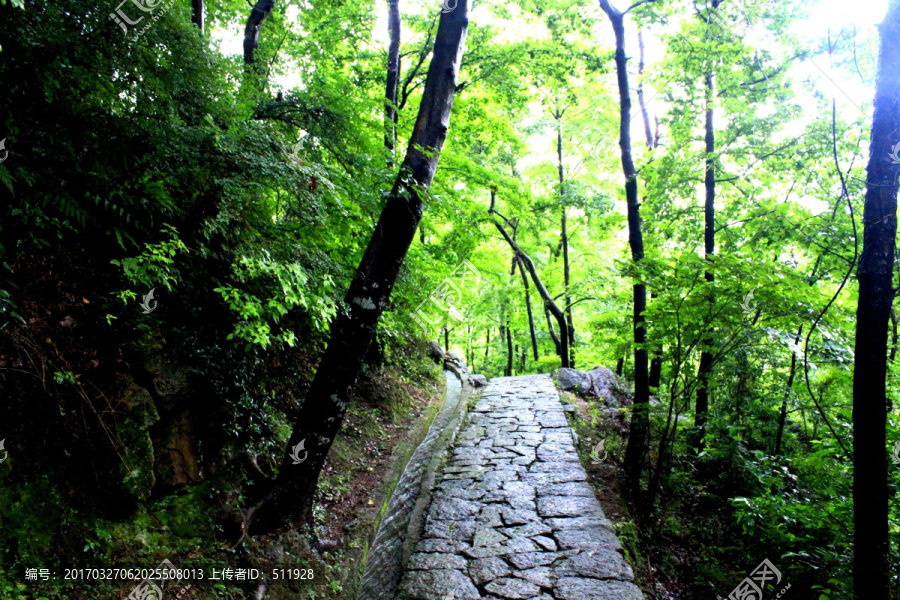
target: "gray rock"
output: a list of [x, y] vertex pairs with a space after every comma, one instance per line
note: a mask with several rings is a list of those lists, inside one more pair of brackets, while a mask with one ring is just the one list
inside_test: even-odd
[[563, 390], [570, 390], [585, 393], [589, 391], [591, 387], [591, 381], [587, 373], [570, 368], [559, 368], [555, 374], [558, 387]]
[[500, 557], [495, 556], [493, 557], [483, 558], [472, 561], [469, 566], [469, 574], [476, 585], [481, 585], [507, 575], [511, 573], [511, 569], [507, 563]]
[[440, 364], [445, 360], [446, 356], [441, 346], [437, 343], [433, 341], [428, 341], [428, 355], [436, 364]]
[[435, 600], [435, 598], [442, 598], [452, 591], [454, 592], [454, 600], [477, 600], [482, 597], [469, 578], [459, 571], [455, 570], [432, 570], [430, 571], [409, 571], [404, 577], [401, 583], [398, 595], [398, 600]]
[[479, 374], [475, 374], [470, 376], [471, 385], [477, 388], [481, 388], [487, 386], [488, 381], [485, 375]]
[[515, 577], [523, 579], [541, 587], [547, 588], [552, 587], [552, 583], [555, 578], [555, 576], [549, 567], [538, 567], [513, 573]]
[[531, 582], [520, 579], [504, 578], [506, 579], [498, 579], [488, 584], [485, 588], [487, 591], [499, 597], [514, 600], [524, 600], [532, 597], [540, 593], [540, 588]]
[[605, 367], [597, 367], [586, 373], [591, 381], [590, 391], [592, 395], [607, 401], [609, 403], [619, 404], [616, 394], [619, 384], [618, 379], [614, 372]]
[[538, 498], [538, 513], [543, 517], [561, 517], [594, 516], [598, 518], [602, 517], [602, 513], [598, 501], [592, 496], [589, 497], [577, 496], [570, 497], [566, 496], [546, 496]]
[[473, 545], [474, 547], [493, 546], [506, 542], [508, 538], [502, 534], [491, 528], [486, 527], [477, 530], [474, 538]]
[[465, 559], [455, 554], [435, 553], [423, 553], [419, 552], [411, 556], [408, 565], [408, 569], [413, 570], [457, 569], [464, 569], [468, 566]]
[[604, 581], [593, 579], [565, 577], [558, 580], [555, 592], [556, 600], [645, 600], [639, 589], [633, 583], [614, 581]]
[[555, 568], [555, 573], [560, 576], [571, 576], [588, 577], [596, 579], [614, 579], [626, 581], [633, 581], [633, 571], [619, 552], [606, 548], [583, 552], [564, 561]]

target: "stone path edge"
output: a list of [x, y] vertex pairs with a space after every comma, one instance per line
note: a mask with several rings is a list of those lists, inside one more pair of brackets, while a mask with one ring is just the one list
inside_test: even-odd
[[426, 510], [430, 503], [437, 473], [443, 464], [446, 452], [453, 444], [466, 416], [468, 403], [476, 392], [468, 383], [459, 380], [453, 372], [445, 370], [446, 394], [423, 439], [412, 454], [391, 494], [387, 508], [381, 519], [368, 553], [356, 600], [389, 600], [394, 598], [407, 563], [424, 528]]

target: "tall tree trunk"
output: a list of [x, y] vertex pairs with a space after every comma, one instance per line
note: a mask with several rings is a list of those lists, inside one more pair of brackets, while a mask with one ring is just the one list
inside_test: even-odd
[[[398, 116], [397, 111], [400, 68], [400, 49], [401, 21], [399, 7], [399, 0], [388, 0], [389, 11], [388, 16], [388, 24], [390, 40], [388, 54], [388, 63], [386, 83], [385, 108], [385, 136], [384, 141], [386, 148], [390, 151], [389, 166], [393, 165], [395, 154]], [[422, 240], [424, 244], [424, 231]]]
[[526, 275], [524, 267], [521, 260], [516, 257], [516, 263], [519, 269], [525, 291], [525, 295], [526, 305], [529, 327], [534, 359], [535, 361], [539, 360], [539, 353], [534, 322], [528, 279]]
[[[705, 148], [706, 152], [705, 167], [705, 204], [704, 208], [705, 220], [704, 236], [706, 261], [710, 261], [715, 252], [715, 194], [716, 190], [714, 153], [715, 149], [714, 114], [713, 102], [714, 96], [714, 74], [708, 70], [705, 79], [707, 108], [705, 115]], [[709, 377], [713, 362], [713, 355], [710, 347], [713, 342], [710, 335], [704, 341], [705, 348], [701, 353], [698, 375], [698, 386], [696, 394], [695, 415], [696, 436], [693, 444], [696, 451], [701, 452], [704, 446], [703, 438], [705, 434], [709, 402]], [[708, 299], [711, 314], [715, 299], [710, 285], [708, 292]], [[708, 269], [705, 273], [706, 282], [711, 283], [715, 280], [713, 273]]]
[[[646, 103], [643, 89], [644, 57], [644, 43], [641, 29], [638, 27], [638, 41], [639, 51], [638, 74], [637, 96], [642, 118], [646, 143], [648, 148], [652, 150], [656, 148], [658, 144], [658, 132], [656, 137], [651, 131], [649, 113]], [[649, 379], [649, 388], [658, 390], [661, 382], [662, 360], [663, 348], [655, 348], [652, 353], [652, 357], [650, 362]], [[655, 298], [656, 294], [651, 291], [650, 296], [651, 300]]]
[[494, 224], [501, 233], [515, 253], [526, 267], [538, 292], [544, 302], [546, 309], [550, 311], [557, 321], [560, 331], [560, 351], [561, 367], [565, 368], [569, 367], [568, 337], [565, 316], [561, 309], [556, 305], [537, 273], [533, 262], [528, 255], [524, 253], [514, 240], [510, 236], [499, 222], [495, 220]]
[[556, 333], [552, 323], [551, 316], [549, 309], [545, 304], [544, 308], [544, 312], [546, 317], [548, 328], [549, 334], [555, 346], [555, 351], [557, 356], [561, 356], [561, 343], [559, 338]]
[[449, 342], [449, 329], [446, 327], [444, 327], [445, 347], [445, 352], [449, 353], [450, 349]]
[[891, 154], [900, 142], [900, 41], [900, 0], [891, 0], [886, 17], [879, 28], [881, 40], [866, 185], [862, 249], [857, 269], [859, 285], [853, 387], [853, 426], [854, 593], [857, 600], [889, 600], [891, 570], [889, 559], [886, 430], [886, 389], [888, 325], [894, 293], [892, 279], [897, 227], [897, 201], [899, 164], [892, 164]]
[[[645, 347], [646, 333], [643, 314], [646, 309], [646, 288], [644, 282], [636, 282], [633, 287], [633, 320], [635, 349], [634, 354], [634, 401], [631, 422], [631, 429], [625, 455], [624, 465], [631, 494], [636, 499], [639, 494], [640, 479], [649, 442], [649, 388], [648, 355]], [[620, 132], [619, 141], [625, 186], [630, 247], [633, 261], [638, 264], [644, 257], [637, 179], [633, 161], [630, 132], [631, 120], [631, 107], [625, 47], [624, 14], [612, 7], [608, 0], [599, 0], [602, 9], [611, 21], [616, 41], [615, 60], [619, 93], [620, 113]]]
[[505, 376], [512, 376], [513, 356], [513, 346], [509, 319], [507, 316], [506, 325], [506, 332], [507, 354], [507, 364], [505, 370]]
[[275, 0], [258, 0], [252, 9], [245, 28], [243, 47], [244, 49], [244, 62], [249, 65], [255, 63], [255, 51], [259, 45], [259, 30], [263, 22], [271, 12], [275, 4]]
[[623, 376], [625, 359], [620, 357], [617, 361], [616, 366], [616, 375], [619, 377]]
[[661, 349], [655, 349], [653, 352], [653, 357], [650, 363], [649, 378], [649, 382], [648, 384], [650, 388], [658, 390], [661, 383], [662, 359], [662, 353]]
[[486, 363], [489, 356], [490, 342], [490, 332], [491, 328], [487, 327], [486, 331], [485, 354], [484, 353], [485, 363]]
[[205, 26], [204, 22], [205, 16], [205, 11], [204, 0], [192, 0], [192, 23], [198, 26], [199, 29], [202, 35], [205, 30]]
[[571, 368], [575, 367], [575, 357], [574, 326], [570, 294], [570, 273], [569, 250], [567, 231], [567, 214], [566, 199], [564, 189], [564, 177], [563, 158], [562, 135], [561, 131], [562, 123], [562, 111], [556, 112], [557, 124], [558, 177], [560, 189], [561, 217], [561, 243], [564, 267], [564, 290], [565, 308], [569, 345], [569, 361]]
[[[331, 323], [329, 342], [306, 398], [296, 416], [292, 433], [273, 489], [247, 513], [251, 519], [257, 507], [263, 506], [278, 522], [308, 522], [320, 471], [347, 409], [351, 392], [360, 371], [362, 357], [370, 342], [379, 318], [387, 305], [393, 287], [424, 210], [421, 190], [427, 190], [432, 182], [448, 129], [451, 110], [457, 87], [457, 77], [468, 26], [468, 0], [460, 0], [454, 11], [441, 14], [438, 31], [415, 126], [397, 177], [345, 297], [346, 311], [341, 311]], [[303, 460], [299, 463], [291, 457], [292, 452]]]
[[[796, 372], [797, 356], [796, 352], [792, 352], [791, 362], [785, 395], [780, 411], [776, 438], [775, 451], [774, 453], [777, 457], [781, 455], [783, 436], [784, 429], [786, 425], [787, 411], [787, 406], [790, 396]], [[803, 324], [799, 328], [795, 338], [795, 346], [799, 343], [803, 329]]]

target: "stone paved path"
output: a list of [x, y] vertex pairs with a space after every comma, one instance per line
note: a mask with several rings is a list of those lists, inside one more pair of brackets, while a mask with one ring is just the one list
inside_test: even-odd
[[473, 600], [479, 598], [537, 600], [644, 600], [609, 523], [586, 480], [559, 397], [548, 375], [492, 379], [465, 422], [427, 513], [423, 535], [408, 563], [397, 598], [401, 600]]

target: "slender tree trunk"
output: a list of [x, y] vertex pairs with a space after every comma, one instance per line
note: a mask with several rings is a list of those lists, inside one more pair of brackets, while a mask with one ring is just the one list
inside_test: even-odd
[[642, 118], [647, 146], [651, 149], [655, 148], [655, 141], [650, 126], [649, 113], [646, 105], [642, 78], [645, 64], [644, 59], [644, 52], [645, 48], [641, 29], [639, 27], [637, 35], [639, 50], [637, 97]]
[[[388, 54], [388, 63], [386, 83], [385, 108], [385, 147], [390, 151], [389, 166], [392, 166], [395, 158], [396, 136], [396, 127], [398, 120], [397, 108], [400, 70], [400, 49], [401, 21], [399, 7], [399, 0], [388, 0], [389, 11], [388, 16], [388, 24], [390, 40]], [[421, 238], [424, 244], [424, 231]]]
[[484, 356], [486, 365], [489, 356], [490, 342], [490, 332], [491, 328], [487, 326], [486, 333], [485, 351]]
[[552, 322], [551, 318], [551, 314], [549, 310], [545, 304], [544, 310], [547, 322], [549, 334], [551, 338], [554, 343], [557, 356], [561, 356], [561, 345], [560, 340], [555, 331]]
[[507, 364], [505, 370], [505, 376], [512, 376], [513, 358], [514, 355], [513, 351], [513, 347], [510, 324], [507, 316], [506, 325], [506, 332], [507, 354]]
[[[704, 208], [705, 220], [704, 239], [706, 260], [710, 262], [715, 252], [715, 194], [716, 190], [714, 153], [715, 149], [714, 114], [713, 102], [714, 96], [714, 74], [708, 70], [705, 79], [707, 108], [705, 115], [705, 147], [706, 153], [705, 168], [705, 204]], [[697, 431], [693, 446], [698, 453], [704, 449], [703, 438], [705, 434], [708, 414], [709, 398], [709, 379], [713, 361], [713, 355], [710, 347], [713, 341], [709, 335], [704, 341], [705, 350], [701, 351], [695, 409], [695, 424]], [[708, 298], [711, 315], [715, 298], [709, 285]], [[714, 280], [714, 274], [708, 269], [705, 273], [705, 280], [711, 284]]]
[[891, 152], [900, 142], [900, 37], [900, 0], [891, 0], [886, 17], [879, 27], [881, 40], [864, 204], [862, 249], [857, 269], [859, 285], [853, 387], [853, 426], [854, 593], [857, 600], [888, 600], [890, 593], [891, 567], [889, 559], [886, 429], [886, 387], [888, 326], [894, 293], [892, 279], [897, 227], [897, 201], [899, 164], [892, 163]]
[[[644, 57], [644, 45], [642, 31], [638, 27], [639, 62], [638, 65], [638, 77], [637, 96], [642, 118], [646, 143], [648, 148], [652, 150], [656, 148], [658, 144], [658, 131], [655, 137], [651, 131], [649, 113], [646, 103], [643, 89]], [[650, 364], [649, 379], [649, 388], [658, 390], [661, 382], [662, 360], [663, 348], [654, 348]], [[656, 294], [651, 291], [650, 296], [651, 300], [655, 298]]]
[[205, 16], [205, 11], [204, 0], [192, 0], [192, 23], [198, 26], [201, 34], [204, 34], [205, 28], [204, 22]]
[[509, 235], [500, 223], [495, 220], [494, 224], [526, 267], [547, 309], [551, 312], [556, 319], [560, 330], [560, 352], [561, 366], [565, 368], [569, 367], [568, 337], [565, 316], [561, 309], [555, 303], [543, 284], [537, 273], [533, 262], [527, 254], [525, 254], [517, 244]]
[[662, 351], [656, 348], [653, 352], [653, 357], [650, 362], [649, 381], [649, 388], [657, 390], [660, 386], [661, 382], [662, 360]]
[[[633, 320], [635, 349], [634, 380], [634, 401], [631, 422], [631, 429], [625, 455], [624, 466], [631, 494], [636, 500], [639, 495], [640, 481], [649, 440], [649, 388], [648, 355], [645, 347], [646, 331], [643, 314], [646, 309], [646, 288], [644, 282], [636, 282], [633, 287]], [[630, 133], [631, 119], [631, 107], [625, 47], [624, 14], [611, 6], [608, 0], [599, 0], [602, 9], [611, 21], [616, 41], [615, 60], [619, 93], [620, 113], [620, 134], [619, 141], [626, 193], [629, 240], [633, 261], [638, 264], [644, 257], [637, 179], [633, 159]]]
[[[775, 452], [776, 457], [781, 455], [783, 436], [784, 429], [786, 425], [787, 411], [788, 400], [789, 400], [796, 372], [797, 356], [796, 352], [792, 352], [791, 362], [785, 395], [780, 412], [776, 437]], [[803, 329], [803, 324], [799, 328], [795, 338], [795, 346], [799, 343]]]
[[620, 358], [617, 360], [616, 369], [616, 374], [619, 378], [623, 375], [625, 358]]
[[450, 349], [449, 340], [449, 329], [446, 327], [444, 327], [445, 347], [445, 352], [449, 353]]
[[[339, 313], [331, 324], [329, 342], [305, 400], [296, 416], [292, 433], [273, 489], [247, 513], [251, 519], [259, 506], [264, 506], [277, 522], [308, 522], [319, 475], [329, 449], [339, 429], [360, 369], [363, 355], [373, 336], [378, 320], [388, 303], [391, 292], [424, 210], [424, 204], [420, 190], [427, 190], [432, 182], [447, 132], [468, 25], [468, 0], [459, 0], [455, 10], [441, 14], [438, 31], [415, 126], [396, 180], [345, 297], [346, 310]], [[292, 458], [292, 454], [301, 458], [300, 462]]]
[[526, 305], [529, 327], [534, 359], [535, 361], [539, 360], [539, 354], [533, 315], [528, 279], [521, 261], [517, 257], [516, 260], [522, 279], [523, 284], [525, 291], [525, 295]]
[[565, 308], [569, 345], [569, 362], [571, 367], [575, 368], [575, 357], [574, 326], [570, 294], [570, 273], [569, 250], [567, 231], [567, 211], [564, 187], [563, 151], [561, 130], [562, 124], [562, 112], [557, 112], [557, 143], [558, 165], [558, 177], [560, 189], [561, 215], [561, 243], [564, 266], [564, 290]]
[[252, 9], [245, 28], [244, 40], [243, 44], [244, 52], [244, 62], [249, 65], [255, 63], [255, 51], [259, 45], [259, 31], [263, 22], [270, 14], [275, 4], [275, 0], [258, 0]]

